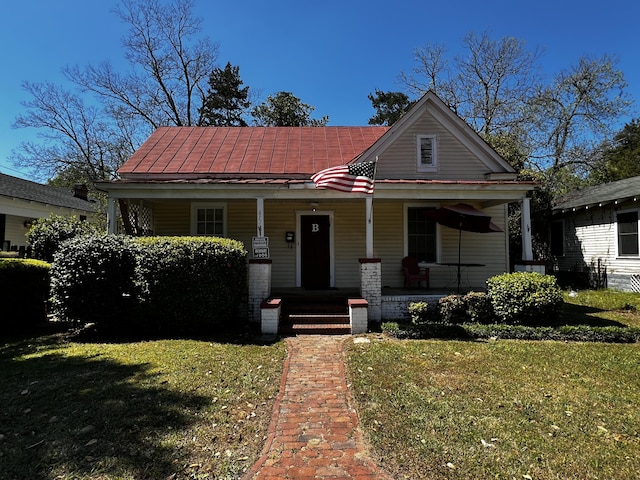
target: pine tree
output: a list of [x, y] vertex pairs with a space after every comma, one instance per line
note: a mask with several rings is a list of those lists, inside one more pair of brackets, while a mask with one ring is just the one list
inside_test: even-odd
[[214, 69], [209, 78], [209, 88], [206, 96], [203, 101], [203, 105], [199, 111], [200, 115], [199, 126], [248, 126], [243, 117], [244, 112], [250, 107], [251, 103], [248, 99], [249, 93], [249, 86], [242, 87], [243, 83], [239, 75], [239, 67], [228, 63], [224, 69], [218, 68]]

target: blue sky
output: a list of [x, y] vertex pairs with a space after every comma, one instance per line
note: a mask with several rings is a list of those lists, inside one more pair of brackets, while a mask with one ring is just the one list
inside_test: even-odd
[[[536, 2], [489, 0], [482, 2], [466, 0], [436, 2], [409, 0], [325, 0], [321, 2], [294, 0], [241, 0], [237, 2], [213, 0], [196, 0], [196, 15], [203, 18], [203, 33], [220, 45], [218, 62], [223, 67], [227, 61], [240, 67], [240, 75], [244, 83], [261, 94], [261, 99], [277, 91], [290, 91], [304, 102], [316, 107], [313, 117], [329, 116], [329, 125], [365, 125], [374, 113], [367, 95], [375, 90], [403, 90], [398, 81], [399, 72], [413, 69], [413, 50], [428, 43], [443, 43], [453, 54], [461, 48], [462, 38], [470, 31], [481, 33], [489, 28], [494, 39], [511, 36], [524, 40], [530, 49], [544, 49], [541, 61], [545, 74], [551, 76], [577, 62], [581, 56], [615, 55], [629, 85], [628, 91], [635, 100], [633, 118], [638, 116], [640, 97], [640, 52], [637, 33], [640, 3], [632, 0], [611, 0], [605, 2], [566, 0], [540, 0]], [[28, 178], [28, 174], [16, 170], [8, 158], [21, 142], [36, 139], [34, 130], [10, 128], [15, 119], [23, 110], [20, 102], [30, 100], [21, 87], [22, 81], [64, 83], [60, 68], [66, 65], [84, 65], [108, 60], [125, 68], [120, 40], [127, 31], [111, 11], [117, 0], [19, 0], [3, 3], [0, 22], [0, 172]]]

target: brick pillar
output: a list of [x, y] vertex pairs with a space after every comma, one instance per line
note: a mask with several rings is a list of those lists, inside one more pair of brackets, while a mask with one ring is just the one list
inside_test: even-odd
[[278, 332], [281, 309], [281, 299], [270, 299], [261, 303], [261, 331], [263, 335], [276, 335]]
[[382, 318], [381, 311], [381, 258], [359, 258], [360, 266], [360, 293], [363, 298], [367, 300], [368, 304], [368, 320], [374, 322], [381, 322]]
[[261, 323], [261, 303], [271, 295], [271, 277], [272, 261], [269, 259], [249, 259], [249, 266], [248, 291], [248, 316], [250, 322]]
[[367, 313], [368, 303], [366, 299], [349, 299], [348, 302], [351, 329], [351, 333], [354, 334], [366, 333], [368, 328], [368, 311]]

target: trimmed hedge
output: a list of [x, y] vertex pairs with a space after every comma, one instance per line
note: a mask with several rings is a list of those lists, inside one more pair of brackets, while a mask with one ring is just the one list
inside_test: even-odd
[[44, 261], [29, 259], [0, 259], [0, 303], [2, 310], [0, 329], [0, 333], [21, 331], [47, 320], [47, 302], [49, 295], [49, 278], [50, 264]]
[[408, 307], [409, 316], [413, 325], [421, 325], [430, 322], [438, 321], [439, 315], [436, 305], [426, 302], [411, 302]]
[[486, 323], [494, 323], [495, 319], [491, 302], [487, 294], [483, 292], [471, 292], [465, 295], [450, 295], [439, 299], [437, 304], [424, 302], [414, 302], [410, 303], [408, 309], [409, 315], [412, 324], [417, 326], [429, 323], [440, 323], [452, 325], [471, 322]]
[[60, 320], [81, 324], [94, 322], [102, 327], [112, 328], [127, 325], [133, 314], [133, 300], [136, 296], [135, 276], [138, 247], [130, 237], [110, 235], [90, 235], [76, 237], [63, 242], [54, 256], [51, 272], [51, 289], [53, 308]]
[[534, 272], [515, 272], [492, 277], [487, 280], [487, 292], [491, 301], [496, 319], [501, 323], [513, 325], [519, 324], [526, 325], [539, 325], [543, 322], [550, 323], [556, 319], [563, 302], [562, 290], [558, 287], [555, 277]]
[[137, 283], [139, 288], [142, 311], [153, 328], [162, 333], [206, 333], [236, 318], [238, 303], [243, 299], [246, 289], [246, 251], [240, 241], [214, 237], [143, 237], [135, 240], [139, 246], [138, 255]]
[[467, 320], [466, 311], [466, 303], [463, 296], [459, 295], [448, 295], [450, 296], [443, 297], [438, 300], [438, 308], [442, 322], [446, 324], [458, 324], [463, 323]]
[[419, 326], [411, 325], [400, 325], [394, 322], [384, 322], [382, 326], [382, 332], [395, 338], [402, 339], [425, 339], [436, 338], [449, 339], [453, 338], [462, 339], [485, 339], [544, 340], [588, 342], [619, 343], [634, 343], [640, 341], [640, 328], [627, 327], [560, 326], [556, 328], [550, 327], [537, 327], [517, 325], [493, 324], [484, 325], [480, 324], [474, 324], [450, 325], [434, 323], [427, 323]]
[[108, 235], [77, 237], [64, 242], [56, 254], [52, 269], [52, 293], [55, 312], [63, 320], [81, 324], [94, 323], [101, 329], [125, 333], [176, 334], [208, 333], [236, 316], [238, 303], [242, 301], [246, 288], [246, 252], [242, 244], [234, 240], [211, 237], [132, 237]]

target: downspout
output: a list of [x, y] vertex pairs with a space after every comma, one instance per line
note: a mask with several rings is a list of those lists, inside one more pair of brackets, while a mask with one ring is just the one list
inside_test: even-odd
[[522, 246], [522, 261], [533, 261], [532, 238], [531, 228], [530, 209], [530, 198], [526, 197], [521, 200], [521, 224]]

